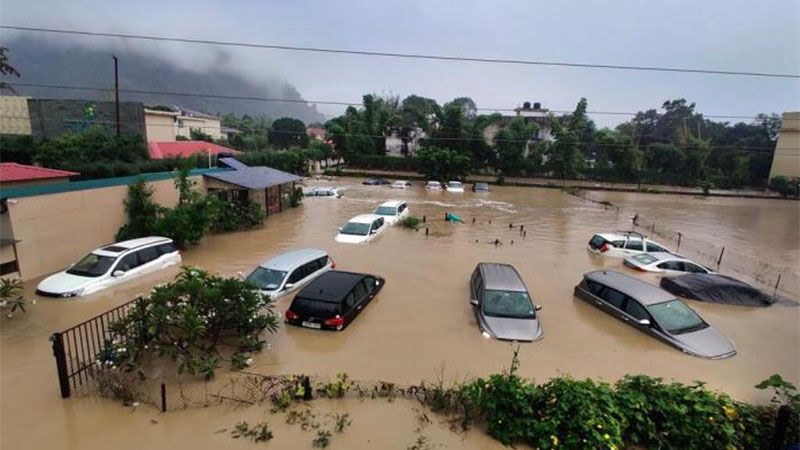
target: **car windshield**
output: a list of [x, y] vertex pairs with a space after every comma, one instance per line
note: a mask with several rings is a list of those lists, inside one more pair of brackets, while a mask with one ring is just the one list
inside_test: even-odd
[[655, 262], [659, 260], [658, 259], [648, 254], [641, 254], [634, 256], [631, 258], [638, 262], [644, 264], [650, 264]]
[[487, 290], [483, 302], [483, 311], [485, 315], [499, 317], [522, 318], [531, 318], [535, 317], [534, 307], [530, 298], [526, 292], [510, 291]]
[[702, 329], [708, 326], [692, 309], [678, 299], [652, 305], [647, 308], [661, 326], [667, 331], [672, 334], [681, 334]]
[[66, 273], [74, 275], [90, 277], [97, 277], [105, 274], [117, 258], [99, 255], [91, 253], [79, 261], [66, 271]]
[[252, 283], [262, 290], [276, 290], [281, 284], [287, 273], [286, 271], [281, 271], [258, 266], [250, 275], [249, 274], [246, 280]]
[[458, 188], [463, 187], [463, 184], [460, 182], [448, 182], [448, 187], [454, 188]]
[[375, 210], [375, 214], [379, 215], [390, 216], [395, 216], [396, 214], [396, 208], [394, 207], [384, 206], [380, 206]]
[[349, 222], [343, 226], [340, 231], [340, 234], [357, 235], [365, 236], [369, 233], [370, 223], [365, 223]]
[[429, 181], [427, 184], [427, 185], [432, 187], [436, 187], [440, 186], [440, 183], [435, 181]]

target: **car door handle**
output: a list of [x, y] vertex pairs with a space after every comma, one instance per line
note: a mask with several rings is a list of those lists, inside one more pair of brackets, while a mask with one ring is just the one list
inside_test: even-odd
[[631, 320], [629, 318], [625, 316], [621, 316], [621, 318], [622, 320], [627, 322]]

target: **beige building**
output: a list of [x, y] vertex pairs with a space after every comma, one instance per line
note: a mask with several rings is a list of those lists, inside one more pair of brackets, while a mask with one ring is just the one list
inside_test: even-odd
[[172, 142], [179, 138], [191, 139], [191, 130], [200, 131], [210, 136], [215, 140], [225, 139], [228, 134], [223, 134], [220, 119], [214, 116], [188, 110], [172, 111], [167, 111], [145, 108], [144, 112], [147, 141]]
[[777, 176], [783, 176], [791, 178], [800, 178], [800, 112], [785, 112], [783, 115], [782, 125], [780, 130], [769, 176], [770, 179]]
[[0, 97], [0, 134], [7, 135], [31, 135], [31, 124], [28, 105], [28, 98], [21, 96], [8, 96], [4, 95]]

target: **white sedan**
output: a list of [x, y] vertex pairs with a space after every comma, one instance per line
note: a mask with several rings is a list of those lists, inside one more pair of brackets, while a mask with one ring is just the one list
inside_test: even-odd
[[396, 189], [407, 189], [411, 187], [412, 186], [411, 182], [410, 182], [406, 180], [398, 180], [394, 182], [393, 182], [391, 186], [391, 188]]
[[344, 193], [339, 189], [331, 187], [316, 187], [304, 191], [304, 196], [309, 197], [317, 197], [340, 198]]
[[628, 267], [641, 271], [660, 273], [714, 273], [712, 270], [697, 263], [674, 254], [665, 252], [655, 252], [651, 253], [643, 253], [626, 257], [623, 263]]
[[449, 181], [446, 186], [446, 191], [448, 192], [459, 193], [463, 193], [464, 191], [464, 184], [459, 181]]

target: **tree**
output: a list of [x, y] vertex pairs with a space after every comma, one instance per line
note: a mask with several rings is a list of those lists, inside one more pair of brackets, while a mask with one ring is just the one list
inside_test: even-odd
[[502, 176], [510, 176], [517, 175], [523, 167], [523, 161], [527, 155], [528, 147], [528, 141], [535, 135], [539, 127], [535, 124], [526, 124], [522, 118], [515, 118], [505, 127], [499, 131], [495, 137], [495, 144], [497, 152], [497, 166]]
[[213, 143], [214, 141], [213, 137], [199, 129], [192, 128], [190, 131], [190, 140], [197, 141], [202, 141], [209, 142]]
[[547, 164], [557, 177], [564, 179], [575, 178], [580, 174], [583, 164], [583, 157], [580, 148], [580, 136], [587, 124], [586, 112], [587, 102], [585, 98], [581, 98], [574, 112], [562, 120], [551, 120], [555, 141], [551, 148], [550, 158]]
[[277, 148], [304, 147], [308, 145], [309, 138], [306, 133], [306, 128], [304, 123], [300, 120], [292, 118], [284, 117], [276, 120], [272, 123], [272, 127], [268, 134], [268, 141]]
[[421, 149], [416, 153], [421, 162], [420, 166], [427, 177], [432, 180], [444, 180], [463, 179], [469, 173], [471, 166], [471, 160], [467, 155], [457, 150], [435, 147], [426, 147]]
[[783, 176], [776, 176], [769, 180], [769, 188], [774, 191], [785, 197], [800, 197], [800, 179], [796, 178], [790, 178]]
[[[7, 76], [20, 77], [20, 73], [9, 63], [8, 48], [0, 46], [0, 75]], [[16, 90], [8, 83], [4, 81], [0, 81], [0, 91], [4, 90], [12, 93], [16, 93]]]
[[410, 95], [403, 100], [400, 107], [402, 118], [402, 126], [411, 127], [421, 127], [426, 133], [430, 134], [435, 123], [435, 120], [441, 109], [437, 102], [433, 99], [423, 97], [415, 95]]
[[460, 107], [462, 111], [462, 115], [468, 120], [474, 120], [477, 116], [477, 107], [475, 103], [471, 98], [467, 97], [458, 97], [453, 100], [449, 103]]

